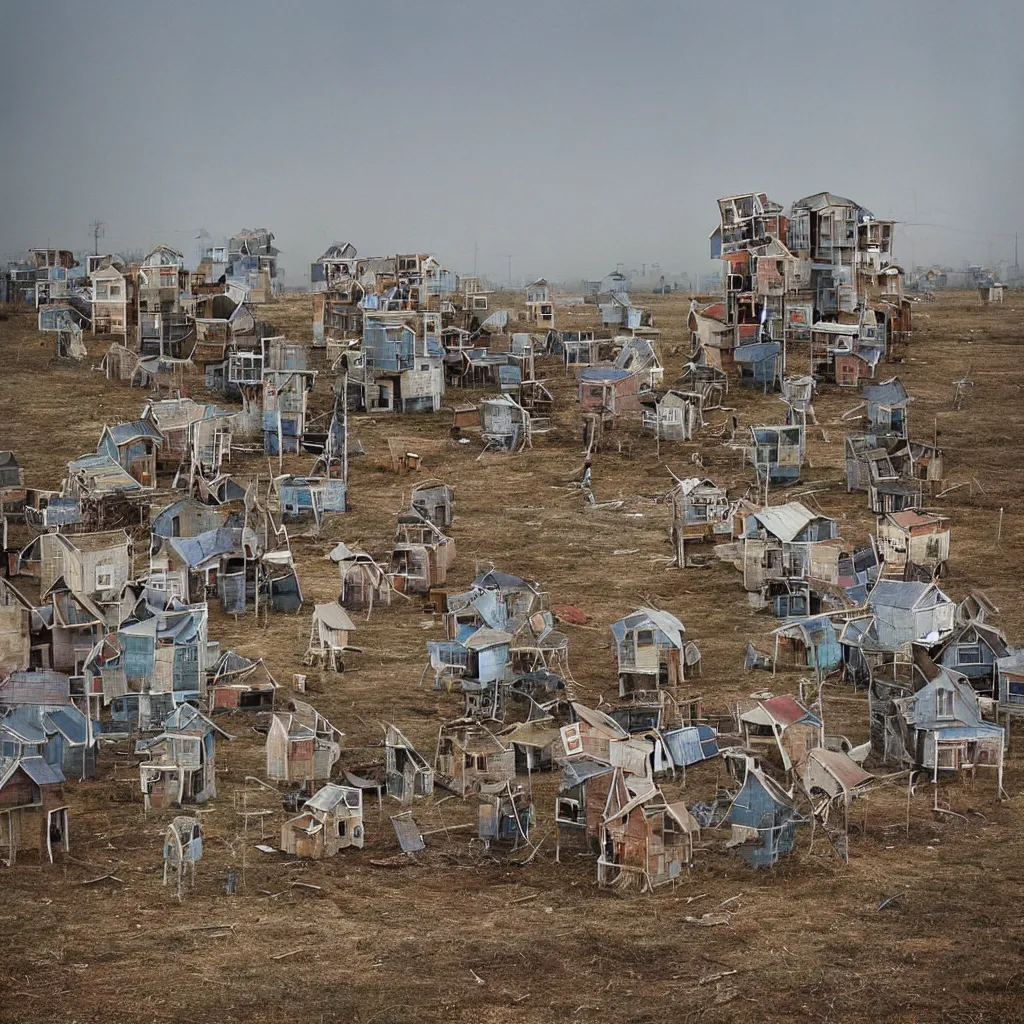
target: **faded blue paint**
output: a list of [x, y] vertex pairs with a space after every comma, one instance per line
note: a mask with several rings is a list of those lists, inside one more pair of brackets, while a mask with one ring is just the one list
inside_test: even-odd
[[676, 767], [691, 765], [718, 755], [717, 733], [712, 727], [705, 725], [697, 725], [684, 727], [664, 733], [662, 737]]
[[[363, 345], [367, 368], [378, 370], [402, 371], [413, 368], [415, 356], [415, 334], [412, 329], [404, 325], [387, 325], [368, 320], [364, 322]], [[443, 351], [438, 343], [438, 355], [443, 355]]]
[[507, 668], [510, 654], [509, 645], [506, 644], [480, 650], [477, 657], [477, 673], [475, 678], [481, 682], [487, 683], [502, 680], [506, 677]]
[[780, 802], [773, 796], [754, 772], [748, 771], [744, 783], [731, 806], [727, 820], [732, 824], [758, 829], [761, 837], [760, 844], [746, 843], [735, 848], [736, 852], [753, 867], [772, 867], [782, 856], [794, 849], [796, 833], [795, 811], [790, 804]]
[[765, 389], [775, 384], [778, 374], [778, 366], [781, 353], [781, 345], [777, 342], [763, 342], [739, 347], [734, 351], [734, 358], [740, 370], [740, 381], [742, 386]]
[[122, 654], [122, 664], [127, 678], [132, 681], [148, 680], [151, 676], [154, 662], [154, 641], [152, 636], [121, 633], [119, 637]]
[[297, 477], [292, 477], [280, 486], [280, 499], [282, 511], [286, 516], [295, 517], [314, 513], [314, 491], [321, 497], [317, 504], [320, 510], [326, 512], [344, 512], [346, 508], [346, 485], [344, 481], [332, 479], [313, 480]]

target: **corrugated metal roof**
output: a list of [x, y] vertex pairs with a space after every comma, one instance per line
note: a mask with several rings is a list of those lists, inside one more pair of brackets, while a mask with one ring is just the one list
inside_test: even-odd
[[863, 785], [873, 780], [874, 776], [865, 770], [845, 753], [824, 748], [811, 749], [808, 755], [812, 760], [816, 761], [848, 791]]
[[404, 853], [412, 853], [419, 852], [425, 849], [425, 843], [419, 827], [413, 819], [410, 810], [391, 817], [391, 822], [400, 846]]
[[65, 778], [59, 766], [49, 764], [40, 756], [22, 758], [17, 762], [35, 783], [40, 786], [64, 783]]
[[758, 701], [755, 708], [741, 715], [741, 719], [756, 724], [767, 724], [762, 721], [765, 717], [784, 728], [800, 723], [822, 726], [821, 720], [790, 695], [781, 695], [776, 697]]
[[784, 542], [791, 542], [811, 522], [820, 517], [799, 502], [790, 502], [783, 505], [775, 506], [753, 513], [752, 517], [771, 534]]

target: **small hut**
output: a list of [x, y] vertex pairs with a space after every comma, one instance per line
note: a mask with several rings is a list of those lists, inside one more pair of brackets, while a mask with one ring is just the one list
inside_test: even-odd
[[304, 803], [298, 815], [284, 822], [281, 834], [281, 847], [284, 852], [298, 857], [318, 859], [335, 855], [343, 849], [354, 847], [362, 849], [364, 840], [362, 793], [360, 788], [328, 783]]
[[186, 872], [190, 870], [192, 886], [195, 884], [195, 864], [202, 856], [202, 825], [198, 818], [190, 816], [176, 816], [168, 826], [165, 835], [163, 849], [163, 885], [167, 885], [169, 873], [173, 873], [179, 898], [182, 892]]
[[343, 608], [355, 611], [366, 610], [368, 619], [375, 605], [390, 606], [393, 588], [385, 569], [369, 553], [352, 549], [342, 542], [331, 551], [329, 557], [338, 566], [341, 577], [341, 591], [338, 602]]
[[358, 649], [349, 646], [349, 633], [355, 630], [354, 625], [344, 609], [336, 601], [325, 604], [316, 604], [312, 618], [309, 644], [304, 660], [305, 665], [320, 666], [326, 669], [339, 672], [344, 671], [343, 652]]

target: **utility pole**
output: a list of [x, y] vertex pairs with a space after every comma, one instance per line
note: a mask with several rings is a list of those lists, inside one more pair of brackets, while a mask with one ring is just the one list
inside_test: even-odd
[[90, 230], [94, 236], [94, 255], [98, 256], [98, 238], [105, 236], [105, 223], [98, 219], [95, 219], [90, 225]]
[[512, 264], [513, 254], [504, 254], [502, 258], [507, 259], [508, 263], [507, 280], [508, 286], [508, 290], [512, 291]]

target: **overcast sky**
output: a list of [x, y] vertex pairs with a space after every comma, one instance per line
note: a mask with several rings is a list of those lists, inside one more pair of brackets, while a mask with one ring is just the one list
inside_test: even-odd
[[707, 234], [716, 221], [719, 195], [763, 189], [782, 204], [827, 188], [907, 224], [898, 237], [900, 261], [986, 262], [1013, 255], [1013, 232], [1024, 227], [1019, 190], [1024, 162], [1024, 1], [892, 0], [850, 3], [557, 0], [393, 2], [82, 2], [4, 0], [0, 6], [0, 257], [9, 258], [33, 244], [91, 248], [90, 220], [106, 222], [105, 249], [147, 248], [163, 240], [190, 254], [200, 228], [219, 240], [244, 227], [267, 227], [276, 234], [289, 284], [301, 284], [312, 261], [334, 240], [350, 240], [363, 255], [434, 251], [452, 269], [493, 275], [532, 276], [570, 279], [658, 262], [665, 271], [708, 271]]

